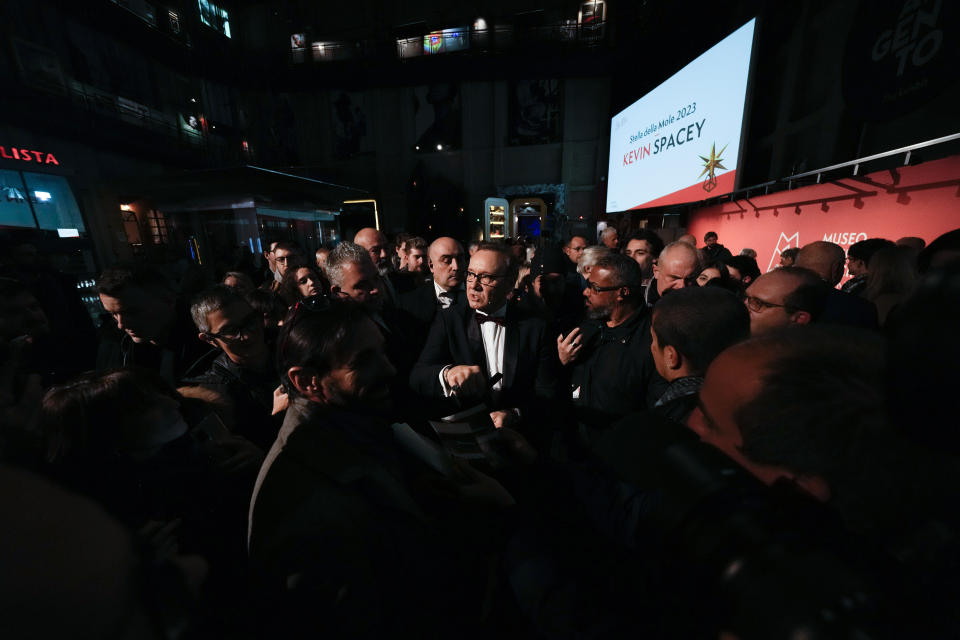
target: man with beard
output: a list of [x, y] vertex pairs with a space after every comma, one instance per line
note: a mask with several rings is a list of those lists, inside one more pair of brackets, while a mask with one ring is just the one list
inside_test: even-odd
[[643, 300], [642, 274], [636, 261], [618, 254], [601, 256], [591, 271], [584, 293], [588, 320], [578, 328], [557, 339], [559, 357], [570, 380], [570, 394], [576, 413], [581, 444], [590, 445], [601, 431], [609, 427], [611, 422], [631, 412], [645, 409], [663, 393], [667, 384], [657, 375], [650, 349], [650, 314]]
[[456, 623], [480, 617], [483, 589], [484, 552], [495, 539], [481, 517], [463, 499], [471, 495], [488, 505], [506, 505], [513, 501], [497, 482], [465, 466], [460, 475], [444, 476], [430, 468], [406, 443], [426, 444], [410, 432], [391, 428], [389, 382], [395, 371], [386, 356], [383, 337], [364, 309], [336, 300], [327, 311], [302, 310], [286, 324], [278, 345], [278, 364], [294, 397], [280, 433], [266, 458], [255, 485], [250, 512], [249, 549], [253, 574], [267, 618], [281, 621], [286, 637], [373, 637], [401, 630], [419, 637], [434, 636]]
[[382, 281], [381, 291], [387, 306], [395, 307], [398, 300], [398, 287], [397, 274], [392, 269], [392, 264], [389, 253], [390, 245], [385, 235], [377, 229], [368, 227], [357, 232], [354, 237], [354, 243], [364, 248], [368, 253]]

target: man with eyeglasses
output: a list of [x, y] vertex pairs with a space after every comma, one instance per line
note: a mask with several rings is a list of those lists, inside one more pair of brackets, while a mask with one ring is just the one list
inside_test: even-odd
[[565, 336], [558, 336], [556, 341], [560, 363], [564, 365], [572, 402], [575, 410], [579, 445], [591, 448], [614, 421], [630, 413], [644, 409], [662, 394], [667, 384], [657, 375], [650, 349], [650, 314], [643, 301], [641, 270], [635, 261], [619, 254], [608, 254], [599, 258], [591, 271], [584, 292], [588, 320]]
[[556, 353], [546, 335], [546, 322], [508, 302], [508, 296], [515, 283], [518, 267], [506, 246], [484, 243], [471, 258], [465, 274], [467, 304], [458, 304], [438, 312], [420, 357], [410, 376], [411, 387], [425, 396], [437, 398], [455, 398], [460, 401], [448, 404], [451, 411], [483, 400], [492, 409], [491, 418], [497, 428], [523, 422], [524, 429], [535, 428], [532, 421], [545, 418], [546, 406], [556, 395]]
[[289, 242], [279, 242], [274, 245], [273, 253], [274, 279], [266, 281], [261, 285], [261, 289], [274, 293], [278, 292], [284, 275], [292, 267], [297, 267], [305, 263], [300, 248], [295, 243]]
[[809, 324], [815, 321], [822, 312], [827, 300], [828, 286], [812, 271], [799, 267], [783, 267], [763, 275], [755, 280], [746, 290], [745, 303], [750, 314], [751, 336], [762, 335], [787, 326]]
[[282, 417], [273, 417], [274, 411], [282, 406], [282, 392], [272, 358], [272, 350], [265, 340], [262, 316], [235, 290], [224, 285], [218, 285], [201, 293], [191, 305], [191, 314], [199, 334], [198, 338], [222, 351], [204, 374], [183, 380], [184, 385], [211, 390], [230, 401], [235, 426], [233, 431], [252, 441], [264, 450], [269, 449], [276, 437]]

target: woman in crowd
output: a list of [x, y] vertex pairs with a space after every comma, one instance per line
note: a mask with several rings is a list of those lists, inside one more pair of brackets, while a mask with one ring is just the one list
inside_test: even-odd
[[307, 266], [301, 266], [290, 270], [284, 275], [279, 292], [282, 299], [290, 306], [300, 302], [314, 300], [329, 293], [329, 286], [326, 280], [315, 267]]

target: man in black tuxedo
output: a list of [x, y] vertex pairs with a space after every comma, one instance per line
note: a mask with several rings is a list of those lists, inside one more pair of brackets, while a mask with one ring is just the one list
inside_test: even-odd
[[[482, 244], [471, 259], [465, 275], [466, 303], [455, 304], [437, 314], [425, 346], [410, 376], [411, 387], [421, 394], [437, 398], [456, 398], [466, 407], [470, 400], [484, 399], [492, 409], [491, 418], [497, 428], [523, 423], [529, 437], [536, 421], [545, 422], [548, 403], [556, 397], [556, 351], [543, 319], [525, 313], [514, 305], [509, 305], [507, 297], [515, 283], [518, 267], [508, 249], [500, 245]], [[451, 401], [451, 410], [457, 410], [457, 401]]]
[[411, 291], [400, 296], [399, 309], [412, 340], [416, 343], [415, 349], [418, 353], [425, 343], [430, 329], [438, 310], [447, 308], [465, 296], [462, 285], [467, 265], [462, 246], [452, 237], [439, 237], [428, 248], [428, 266], [433, 277], [428, 285], [418, 287]]

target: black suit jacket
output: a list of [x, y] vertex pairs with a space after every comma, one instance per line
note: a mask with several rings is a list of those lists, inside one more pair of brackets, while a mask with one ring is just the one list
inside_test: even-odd
[[[557, 396], [557, 372], [559, 364], [554, 336], [547, 335], [545, 320], [509, 304], [506, 314], [502, 390], [492, 409], [520, 408], [524, 418], [545, 417], [544, 411]], [[473, 310], [462, 300], [456, 304], [437, 313], [421, 355], [410, 376], [410, 384], [417, 393], [436, 398], [443, 398], [443, 391], [439, 379], [440, 372], [446, 365], [478, 365], [486, 376], [487, 369], [481, 332]], [[449, 406], [454, 411], [459, 407], [454, 400]]]
[[831, 288], [822, 312], [815, 322], [826, 324], [838, 324], [876, 330], [879, 326], [877, 309], [873, 303], [861, 297]]

